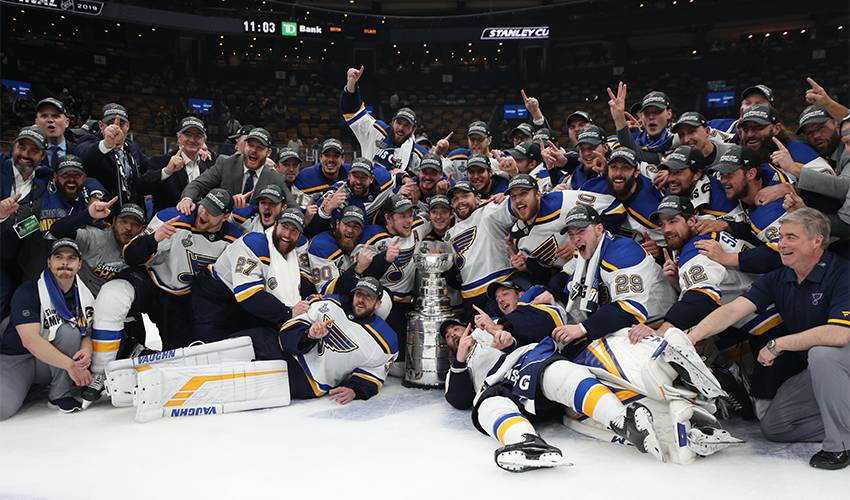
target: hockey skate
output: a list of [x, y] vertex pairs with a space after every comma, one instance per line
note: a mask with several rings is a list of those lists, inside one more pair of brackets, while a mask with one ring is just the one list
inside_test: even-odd
[[495, 451], [495, 461], [498, 466], [506, 471], [518, 473], [536, 469], [549, 468], [560, 466], [572, 466], [572, 464], [564, 459], [559, 449], [546, 443], [541, 437], [531, 434], [523, 434], [524, 442], [504, 446]]
[[93, 403], [99, 400], [105, 391], [105, 383], [106, 375], [102, 373], [92, 375], [92, 380], [89, 385], [81, 389], [79, 396], [82, 400], [82, 409], [86, 409]]
[[627, 407], [625, 416], [613, 421], [610, 426], [612, 431], [632, 444], [642, 453], [648, 453], [663, 462], [665, 461], [660, 446], [656, 432], [653, 426], [653, 418], [651, 413], [647, 407], [637, 403], [635, 403]]
[[734, 437], [727, 431], [723, 429], [712, 427], [705, 426], [701, 427], [694, 427], [688, 431], [688, 438], [687, 447], [696, 454], [704, 457], [715, 453], [723, 449], [736, 444], [741, 444], [745, 441]]
[[732, 370], [716, 365], [711, 368], [714, 375], [724, 389], [724, 395], [718, 401], [718, 405], [721, 416], [725, 419], [730, 419], [733, 413], [737, 413], [745, 420], [755, 420], [755, 409], [746, 386], [744, 382], [734, 375]]
[[727, 396], [721, 385], [690, 344], [686, 337], [683, 343], [673, 336], [678, 332], [680, 336], [684, 337], [681, 331], [670, 329], [667, 335], [671, 338], [666, 337], [656, 352], [655, 358], [659, 355], [674, 368], [683, 382], [703, 396], [710, 399]]

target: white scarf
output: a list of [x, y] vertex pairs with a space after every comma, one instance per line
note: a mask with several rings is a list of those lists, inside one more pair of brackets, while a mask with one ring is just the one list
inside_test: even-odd
[[299, 259], [295, 248], [285, 256], [280, 253], [274, 244], [273, 235], [275, 225], [264, 231], [269, 245], [269, 253], [271, 262], [269, 268], [270, 274], [278, 281], [278, 286], [270, 291], [275, 297], [287, 306], [291, 308], [301, 300], [300, 291], [300, 285], [301, 279], [299, 263]]
[[[603, 245], [607, 237], [607, 233], [603, 233], [593, 254], [590, 260], [586, 261], [580, 254], [576, 256], [577, 261], [574, 273], [569, 283], [568, 288], [569, 299], [566, 307], [567, 313], [573, 313], [575, 299], [580, 298], [579, 305], [579, 310], [583, 313], [591, 312], [590, 302], [596, 303], [598, 299], [598, 291], [595, 286]], [[573, 291], [580, 286], [584, 289], [584, 294], [578, 295]]]
[[[78, 303], [77, 311], [70, 311], [65, 302], [63, 293], [59, 287], [49, 269], [44, 269], [37, 282], [40, 306], [41, 336], [50, 342], [54, 340], [60, 326], [64, 324], [69, 324], [79, 329], [82, 335], [86, 334], [91, 323], [93, 312], [94, 297], [84, 283], [80, 280], [79, 276], [75, 277], [76, 294]], [[82, 317], [76, 317], [77, 313], [82, 313]]]

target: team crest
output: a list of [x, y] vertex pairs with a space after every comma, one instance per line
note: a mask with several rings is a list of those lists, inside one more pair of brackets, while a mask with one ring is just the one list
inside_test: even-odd
[[549, 266], [553, 265], [557, 258], [557, 253], [559, 246], [557, 241], [554, 235], [551, 235], [543, 241], [540, 245], [532, 251], [530, 256], [539, 262]]
[[393, 270], [389, 271], [386, 275], [388, 281], [394, 282], [401, 280], [403, 276], [403, 271], [407, 265], [411, 262], [415, 250], [415, 246], [399, 252], [399, 255], [393, 263]]
[[[328, 334], [322, 338], [318, 346], [317, 351], [319, 356], [323, 355], [326, 349], [338, 353], [346, 353], [356, 350], [359, 346], [349, 338], [345, 334], [336, 323], [332, 323], [328, 328]], [[323, 315], [323, 320], [327, 320], [332, 318]]]
[[823, 298], [823, 293], [812, 293], [812, 305], [819, 305], [819, 301]]
[[454, 237], [451, 242], [456, 255], [455, 262], [458, 268], [462, 268], [465, 262], [464, 252], [470, 248], [474, 242], [477, 234], [477, 227], [471, 227]]
[[320, 306], [319, 311], [320, 313], [325, 314], [329, 312], [329, 308], [327, 304], [325, 303]]

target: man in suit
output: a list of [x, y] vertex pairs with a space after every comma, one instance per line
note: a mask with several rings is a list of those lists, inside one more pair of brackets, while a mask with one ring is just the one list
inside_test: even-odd
[[77, 154], [83, 161], [87, 174], [101, 182], [108, 192], [119, 197], [119, 205], [131, 202], [144, 207], [144, 192], [139, 189], [139, 183], [143, 170], [143, 166], [148, 160], [138, 145], [128, 139], [130, 124], [127, 109], [117, 103], [111, 103], [104, 106], [99, 133], [82, 137], [77, 146]]
[[62, 158], [67, 154], [75, 154], [76, 140], [73, 134], [68, 129], [70, 122], [64, 105], [60, 100], [51, 97], [40, 100], [36, 107], [36, 113], [34, 124], [46, 135], [48, 144], [47, 153], [41, 164], [55, 170]]
[[286, 184], [285, 179], [273, 166], [267, 166], [266, 162], [272, 146], [270, 133], [262, 128], [254, 128], [246, 137], [243, 152], [227, 157], [219, 157], [214, 166], [203, 173], [184, 188], [181, 201], [177, 205], [177, 210], [186, 215], [191, 214], [195, 208], [196, 202], [214, 188], [224, 188], [233, 195], [234, 208], [245, 208], [250, 202], [254, 192], [259, 193], [262, 189], [271, 184], [278, 185], [284, 194], [287, 206], [295, 206], [296, 202], [293, 198]]
[[182, 119], [177, 135], [178, 149], [170, 151], [163, 155], [152, 157], [146, 164], [146, 171], [142, 176], [139, 183], [140, 191], [153, 194], [153, 212], [157, 213], [166, 208], [175, 207], [180, 200], [182, 192], [189, 183], [197, 178], [214, 164], [213, 160], [205, 149], [206, 139], [206, 130], [202, 121], [196, 117], [189, 116]]

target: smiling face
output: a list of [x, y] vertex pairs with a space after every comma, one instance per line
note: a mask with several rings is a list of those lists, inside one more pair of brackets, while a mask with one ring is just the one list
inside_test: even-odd
[[294, 183], [300, 169], [301, 162], [296, 158], [290, 158], [282, 162], [279, 162], [276, 167], [277, 171], [283, 175], [287, 183]]
[[722, 186], [723, 186], [726, 197], [730, 199], [740, 200], [748, 197], [750, 193], [749, 180], [753, 179], [757, 174], [757, 169], [751, 168], [746, 171], [739, 169], [729, 173], [720, 173], [720, 180]]
[[421, 190], [426, 193], [433, 193], [436, 189], [436, 185], [442, 176], [441, 172], [439, 170], [428, 167], [420, 170], [418, 183]]
[[591, 171], [595, 158], [594, 151], [605, 156], [608, 151], [608, 145], [605, 143], [601, 143], [595, 146], [587, 143], [582, 143], [578, 145], [579, 155], [579, 160], [586, 171]]
[[504, 314], [508, 314], [516, 310], [519, 300], [520, 295], [518, 291], [500, 286], [495, 292], [494, 296], [499, 309]]
[[416, 127], [406, 120], [402, 119], [394, 119], [391, 124], [393, 131], [393, 141], [397, 146], [403, 143], [416, 131]]
[[339, 152], [333, 149], [330, 149], [320, 155], [321, 172], [327, 177], [331, 179], [338, 179], [340, 169], [343, 163], [343, 157]]
[[369, 194], [369, 190], [374, 178], [366, 173], [357, 171], [348, 173], [348, 184], [351, 191], [356, 196], [364, 197]]
[[571, 241], [575, 246], [582, 258], [586, 260], [590, 259], [595, 251], [604, 232], [602, 224], [591, 224], [582, 228], [578, 228], [572, 227], [568, 228], [567, 233]]
[[349, 254], [360, 241], [363, 229], [359, 223], [351, 221], [346, 222], [336, 221], [334, 229], [334, 237], [339, 247], [344, 253]]
[[360, 290], [356, 290], [352, 297], [352, 307], [355, 318], [360, 319], [367, 318], [374, 314], [380, 306], [381, 302], [380, 299], [375, 297]]
[[465, 191], [457, 190], [453, 195], [451, 200], [453, 211], [459, 220], [464, 220], [469, 217], [478, 206], [480, 202], [480, 198], [477, 194]]
[[452, 324], [446, 328], [446, 332], [445, 336], [447, 345], [452, 352], [456, 354], [460, 340], [463, 336], [463, 334], [466, 329], [465, 327], [460, 325]]
[[771, 138], [776, 136], [779, 133], [777, 127], [773, 125], [763, 125], [748, 121], [738, 126], [741, 146], [759, 152], [760, 157], [765, 158], [769, 158], [769, 156], [776, 148]]
[[527, 188], [522, 188], [516, 187], [510, 191], [511, 204], [518, 218], [528, 223], [532, 222], [536, 217], [539, 211], [542, 194], [538, 190]]
[[779, 251], [782, 264], [790, 268], [795, 269], [802, 267], [806, 267], [808, 263], [818, 260], [822, 254], [823, 236], [819, 235], [811, 236], [803, 225], [795, 221], [788, 221], [782, 223], [780, 227]]
[[689, 196], [689, 195], [696, 183], [702, 176], [701, 171], [688, 168], [682, 169], [668, 169], [668, 176], [667, 180], [669, 193], [677, 195]]
[[12, 153], [12, 159], [14, 164], [25, 178], [30, 173], [34, 171], [42, 161], [45, 156], [45, 151], [37, 147], [35, 143], [29, 139], [22, 139], [15, 142]]
[[386, 227], [390, 234], [406, 238], [412, 233], [413, 209], [411, 208], [403, 212], [388, 214], [385, 215]]
[[486, 188], [489, 187], [492, 174], [489, 169], [473, 166], [467, 170], [468, 181], [480, 192], [486, 192]]
[[679, 124], [677, 132], [681, 145], [691, 146], [705, 153], [710, 144], [709, 137], [709, 129], [705, 126], [696, 126], [685, 124]]
[[620, 159], [616, 159], [606, 167], [606, 176], [608, 188], [612, 195], [620, 199], [624, 199], [631, 195], [636, 188], [636, 180], [640, 173], [639, 169]]
[[69, 125], [69, 118], [56, 107], [51, 105], [43, 105], [37, 113], [34, 123], [47, 137], [50, 143], [59, 143], [64, 135], [66, 130]]
[[197, 128], [191, 128], [183, 132], [179, 132], [177, 135], [177, 140], [180, 147], [189, 157], [194, 157], [205, 144], [205, 136]]
[[452, 214], [451, 210], [444, 206], [440, 205], [437, 205], [429, 210], [429, 215], [432, 228], [434, 230], [439, 234], [445, 233], [451, 225]]
[[289, 222], [284, 222], [284, 223], [276, 225], [273, 235], [273, 243], [280, 253], [280, 254], [285, 256], [295, 249], [301, 234], [293, 224]]
[[672, 116], [672, 111], [669, 109], [661, 109], [651, 106], [642, 110], [642, 122], [648, 134], [652, 137], [658, 136], [667, 126]]
[[67, 170], [60, 174], [54, 174], [54, 182], [58, 192], [66, 201], [72, 201], [78, 198], [82, 191], [86, 181], [86, 175], [80, 171], [74, 170]]
[[696, 217], [690, 217], [686, 218], [681, 214], [675, 215], [659, 215], [659, 223], [665, 240], [669, 248], [676, 250], [680, 249], [696, 235], [693, 229], [697, 221]]

